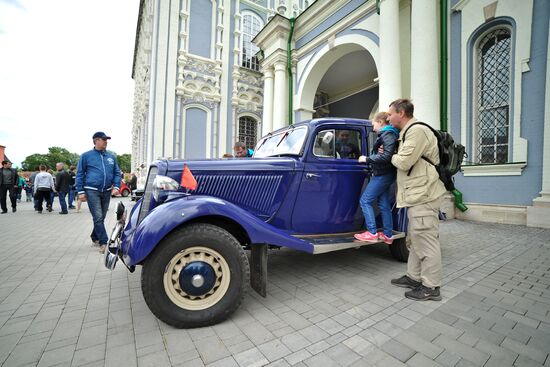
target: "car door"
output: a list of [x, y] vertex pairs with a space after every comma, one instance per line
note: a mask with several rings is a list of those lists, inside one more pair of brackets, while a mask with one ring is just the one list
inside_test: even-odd
[[319, 126], [313, 136], [313, 140], [304, 158], [304, 169], [292, 216], [292, 229], [297, 234], [323, 234], [342, 233], [360, 230], [363, 222], [363, 218], [359, 203], [361, 192], [369, 173], [366, 165], [357, 163], [358, 156], [366, 153], [366, 127], [328, 126]]

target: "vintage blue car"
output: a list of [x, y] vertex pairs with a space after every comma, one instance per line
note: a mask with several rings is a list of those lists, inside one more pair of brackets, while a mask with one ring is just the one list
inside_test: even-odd
[[[376, 137], [369, 120], [323, 118], [295, 124], [269, 134], [258, 141], [253, 158], [191, 161], [177, 160], [157, 160], [150, 165], [144, 195], [132, 209], [126, 225], [126, 211], [121, 202], [117, 208], [117, 220], [105, 259], [105, 265], [113, 270], [119, 257], [132, 272], [137, 264], [142, 266], [141, 281], [144, 298], [151, 311], [161, 320], [176, 327], [198, 327], [217, 323], [225, 319], [239, 307], [249, 283], [261, 296], [266, 296], [267, 256], [269, 248], [285, 247], [314, 254], [359, 247], [369, 243], [356, 241], [353, 235], [363, 230], [364, 219], [358, 203], [362, 191], [370, 176], [370, 167], [357, 162], [358, 155], [367, 154]], [[394, 242], [388, 248], [397, 260], [406, 261], [408, 255], [402, 221], [395, 216]], [[185, 165], [189, 167], [198, 182], [196, 190], [189, 192], [179, 185]]]

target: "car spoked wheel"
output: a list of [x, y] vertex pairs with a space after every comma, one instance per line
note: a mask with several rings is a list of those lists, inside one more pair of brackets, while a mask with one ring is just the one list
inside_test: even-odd
[[185, 226], [172, 232], [159, 243], [144, 262], [141, 274], [142, 291], [146, 302], [151, 311], [160, 319], [166, 323], [179, 328], [197, 327], [215, 324], [225, 319], [239, 307], [249, 282], [250, 274], [248, 259], [240, 243], [229, 232], [217, 226], [203, 223], [198, 223]]
[[226, 260], [217, 252], [212, 249], [205, 247], [191, 247], [173, 257], [168, 266], [165, 272], [164, 279], [164, 287], [167, 295], [175, 304], [183, 308], [191, 310], [201, 310], [215, 305], [226, 293], [230, 283], [230, 270]]

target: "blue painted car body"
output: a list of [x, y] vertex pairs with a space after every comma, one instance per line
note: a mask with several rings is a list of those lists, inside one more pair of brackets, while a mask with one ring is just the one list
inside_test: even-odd
[[[141, 263], [165, 237], [175, 229], [192, 222], [203, 221], [223, 221], [237, 227], [247, 245], [264, 244], [287, 247], [313, 254], [313, 244], [307, 240], [307, 236], [356, 232], [362, 230], [363, 218], [359, 203], [360, 194], [370, 175], [369, 168], [353, 159], [342, 159], [338, 157], [318, 157], [313, 150], [314, 142], [319, 133], [326, 130], [346, 129], [360, 134], [360, 153], [366, 155], [369, 149], [367, 136], [373, 129], [369, 120], [327, 118], [308, 121], [289, 127], [307, 129], [307, 135], [298, 154], [290, 156], [261, 158], [221, 159], [195, 161], [175, 160], [160, 160], [153, 162], [150, 168], [144, 196], [133, 208], [121, 237], [122, 258], [128, 267]], [[167, 193], [159, 204], [151, 194], [153, 178], [158, 175], [167, 176], [179, 182], [185, 164], [190, 168], [198, 183], [197, 189], [190, 194], [182, 191]], [[400, 223], [396, 222], [396, 229], [400, 229]]]

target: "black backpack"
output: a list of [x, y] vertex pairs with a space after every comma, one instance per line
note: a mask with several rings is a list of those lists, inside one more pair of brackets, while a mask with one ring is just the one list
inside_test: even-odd
[[[415, 122], [406, 130], [401, 141], [405, 141], [406, 134], [411, 127], [417, 124], [425, 126], [429, 128], [437, 138], [440, 163], [437, 165], [432, 162], [427, 158], [423, 156], [421, 158], [434, 165], [439, 175], [440, 180], [444, 183], [446, 189], [450, 191], [455, 190], [454, 179], [451, 177], [461, 170], [461, 167], [463, 160], [467, 155], [463, 145], [455, 143], [453, 138], [450, 133], [435, 129], [429, 125], [423, 122]], [[410, 175], [412, 168], [412, 166], [408, 173]]]

